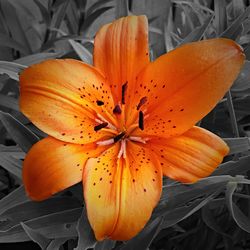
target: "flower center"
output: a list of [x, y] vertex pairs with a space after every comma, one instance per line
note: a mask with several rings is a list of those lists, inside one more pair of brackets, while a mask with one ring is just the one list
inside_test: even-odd
[[126, 145], [127, 141], [134, 141], [134, 142], [146, 144], [148, 140], [148, 138], [144, 138], [137, 136], [135, 136], [131, 135], [134, 129], [138, 127], [143, 130], [144, 126], [143, 121], [143, 114], [140, 110], [139, 114], [138, 123], [133, 125], [128, 129], [123, 131], [117, 132], [120, 130], [115, 127], [115, 126], [111, 124], [105, 119], [100, 115], [98, 115], [99, 119], [95, 119], [99, 124], [94, 127], [94, 130], [97, 132], [102, 129], [105, 128], [110, 128], [114, 135], [113, 137], [109, 139], [96, 142], [97, 145], [102, 146], [110, 145], [116, 143], [120, 143], [120, 150], [118, 154], [118, 158], [122, 157], [126, 159]]
[[[147, 97], [142, 97], [139, 102], [136, 106], [136, 111], [138, 115], [137, 118], [137, 122], [133, 124], [126, 128], [125, 123], [125, 111], [126, 95], [128, 84], [126, 81], [122, 86], [121, 100], [114, 106], [113, 111], [113, 115], [115, 115], [119, 125], [118, 126], [113, 124], [107, 120], [101, 115], [97, 113], [97, 117], [95, 120], [98, 124], [93, 128], [97, 132], [102, 129], [108, 129], [108, 131], [115, 135], [109, 139], [96, 142], [97, 145], [102, 146], [110, 145], [116, 143], [120, 143], [120, 150], [118, 154], [118, 158], [122, 157], [126, 159], [126, 145], [128, 141], [132, 141], [145, 144], [150, 138], [143, 138], [139, 136], [134, 136], [133, 131], [137, 128], [144, 131], [144, 118], [148, 117], [143, 115], [146, 111], [142, 112], [141, 108], [147, 101]], [[101, 106], [105, 103], [98, 101], [97, 100], [97, 106]]]

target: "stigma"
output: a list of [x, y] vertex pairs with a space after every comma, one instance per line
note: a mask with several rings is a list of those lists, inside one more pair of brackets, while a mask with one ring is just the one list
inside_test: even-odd
[[150, 138], [145, 138], [134, 136], [127, 136], [125, 132], [122, 132], [120, 133], [114, 137], [109, 139], [96, 142], [97, 145], [100, 146], [104, 146], [111, 145], [116, 143], [120, 143], [120, 149], [117, 156], [119, 158], [117, 159], [124, 158], [125, 160], [126, 156], [126, 152], [127, 142], [130, 141], [136, 142], [139, 143], [146, 144], [149, 139]]

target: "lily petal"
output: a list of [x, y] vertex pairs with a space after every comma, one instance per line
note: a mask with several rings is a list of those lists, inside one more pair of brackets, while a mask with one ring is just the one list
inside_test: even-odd
[[23, 182], [28, 196], [34, 200], [43, 200], [60, 191], [81, 181], [82, 179], [82, 173], [85, 163], [89, 157], [96, 157], [105, 150], [105, 147], [98, 147], [94, 144], [82, 145], [67, 143], [58, 140], [48, 136], [47, 138], [43, 139], [34, 145], [28, 153], [24, 161], [23, 168]]
[[[93, 128], [99, 124], [96, 122], [97, 112], [107, 119], [113, 119], [107, 114], [111, 113], [114, 106], [110, 90], [105, 81], [104, 77], [96, 70], [92, 67], [79, 61], [71, 59], [63, 60], [58, 60], [48, 60], [30, 67], [22, 72], [20, 78], [20, 107], [22, 111], [35, 125], [48, 134], [61, 140], [74, 143], [87, 143], [92, 142], [104, 137], [107, 134], [101, 130], [96, 133]], [[103, 105], [99, 107], [97, 101], [103, 101]]]
[[150, 144], [152, 149], [158, 156], [160, 160], [164, 175], [176, 180], [187, 183], [193, 183], [204, 177], [209, 176], [218, 166], [222, 161], [225, 155], [229, 152], [229, 148], [221, 138], [205, 129], [198, 127], [193, 127], [182, 135], [176, 137], [165, 139], [164, 138], [152, 139]]
[[[148, 40], [148, 29], [147, 18], [144, 16], [128, 16], [117, 20], [112, 23], [103, 26], [96, 35], [94, 43], [94, 66], [101, 70], [107, 78], [108, 81], [112, 90], [113, 95], [117, 103], [121, 101], [122, 85], [127, 82], [129, 87], [132, 89], [135, 82], [135, 78], [142, 69], [149, 63]], [[133, 93], [129, 89], [127, 93]]]
[[[146, 97], [148, 101], [140, 108], [144, 113], [144, 129], [143, 133], [150, 135], [160, 135], [165, 137], [169, 137], [179, 135], [191, 128], [198, 121], [213, 109], [216, 104], [224, 95], [230, 87], [237, 76], [244, 62], [244, 56], [240, 47], [233, 41], [228, 39], [220, 38], [191, 43], [180, 47], [160, 57], [154, 62], [147, 66], [139, 76], [133, 102], [133, 109], [135, 110], [141, 98]], [[133, 121], [138, 118], [131, 115], [128, 115]]]
[[93, 229], [97, 240], [101, 240], [108, 236], [112, 233], [118, 217], [119, 209], [120, 188], [121, 176], [121, 168], [117, 162], [117, 156], [119, 149], [119, 144], [115, 144], [114, 146], [110, 148], [97, 158], [93, 158], [88, 160], [84, 169], [83, 176], [83, 182], [84, 196], [87, 209], [88, 218]]
[[127, 240], [135, 236], [145, 225], [149, 219], [153, 210], [160, 198], [162, 187], [162, 173], [161, 168], [151, 151], [131, 142], [127, 142], [126, 159], [121, 158], [117, 160], [118, 149], [117, 145], [108, 150], [101, 156], [95, 159], [89, 159], [84, 170], [83, 180], [84, 188], [84, 195], [86, 203], [89, 221], [95, 233], [96, 239], [101, 240], [107, 237], [116, 240]]

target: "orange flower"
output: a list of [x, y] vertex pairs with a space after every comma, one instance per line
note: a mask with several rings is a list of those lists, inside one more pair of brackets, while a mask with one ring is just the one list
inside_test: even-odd
[[187, 183], [192, 183], [211, 174], [228, 152], [228, 147], [219, 137], [206, 130], [193, 125], [212, 109], [230, 87], [237, 76], [244, 61], [244, 56], [240, 47], [230, 39], [213, 39], [184, 45], [160, 57], [152, 63], [149, 59], [147, 20], [145, 16], [129, 16], [115, 21], [102, 27], [95, 37], [94, 50], [94, 67], [79, 61], [70, 59], [62, 60], [49, 60], [28, 68], [20, 75], [21, 91], [20, 105], [23, 113], [38, 127], [49, 135], [31, 148], [24, 162], [23, 179], [27, 194], [34, 200], [42, 200], [82, 180], [88, 217], [97, 239], [101, 240], [107, 237], [116, 240], [128, 240], [137, 234], [150, 218], [152, 211], [160, 199], [162, 187], [162, 175]]

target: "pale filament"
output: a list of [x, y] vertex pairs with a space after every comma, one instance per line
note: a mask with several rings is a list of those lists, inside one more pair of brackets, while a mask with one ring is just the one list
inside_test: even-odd
[[110, 145], [114, 143], [114, 139], [113, 138], [111, 139], [105, 140], [96, 142], [97, 145], [103, 146]]
[[97, 113], [98, 118], [101, 118], [99, 119], [95, 119], [95, 121], [100, 123], [107, 122], [108, 123], [107, 127], [111, 128], [109, 129], [117, 130], [115, 126], [113, 125], [108, 121], [101, 115]]
[[128, 138], [132, 141], [139, 142], [145, 144], [146, 144], [146, 140], [142, 139], [141, 137], [131, 136]]

